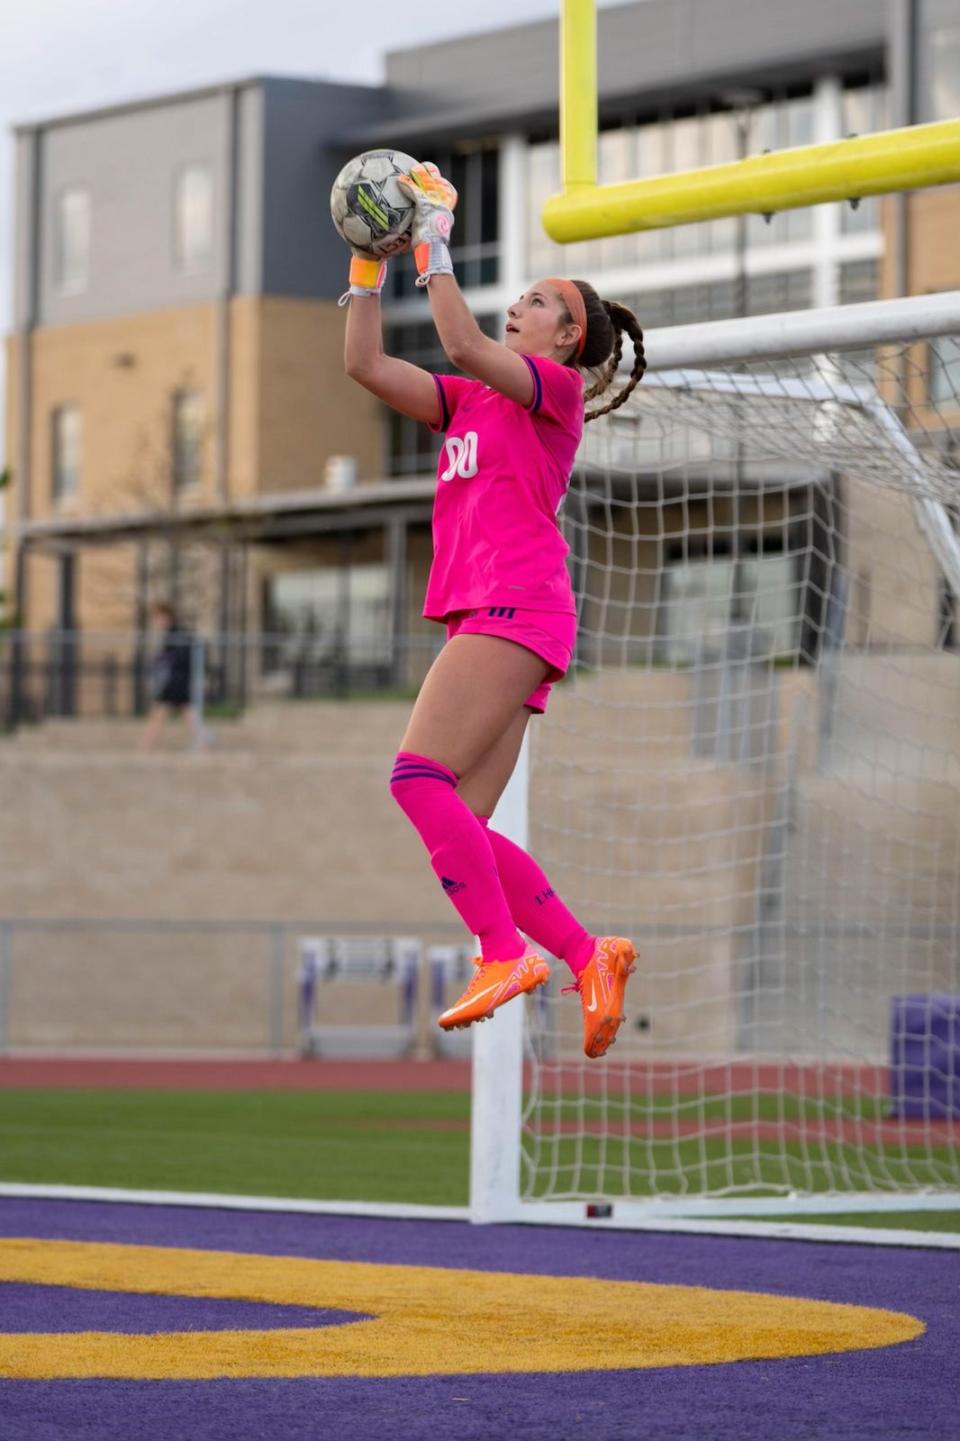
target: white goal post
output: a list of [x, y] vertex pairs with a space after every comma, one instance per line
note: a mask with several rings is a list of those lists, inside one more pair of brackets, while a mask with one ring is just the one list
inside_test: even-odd
[[605, 1059], [588, 1063], [579, 1050], [579, 1005], [558, 991], [569, 978], [557, 961], [546, 1005], [510, 1005], [474, 1034], [471, 1205], [473, 1220], [646, 1225], [672, 1218], [960, 1206], [960, 563], [960, 291], [930, 296], [660, 330], [647, 335], [648, 376], [625, 406], [587, 427], [564, 514], [581, 620], [577, 662], [535, 732], [493, 823], [533, 850], [558, 891], [596, 932], [632, 934], [641, 955], [618, 1042]]

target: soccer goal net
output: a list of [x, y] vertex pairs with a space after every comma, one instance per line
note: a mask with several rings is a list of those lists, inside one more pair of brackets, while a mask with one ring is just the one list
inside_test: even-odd
[[587, 1209], [775, 1209], [788, 1198], [851, 1197], [875, 1206], [960, 1188], [960, 571], [960, 293], [664, 331], [649, 336], [650, 372], [626, 405], [587, 427], [564, 514], [581, 622], [576, 664], [530, 742], [526, 840], [560, 893], [594, 931], [632, 936], [640, 954], [617, 1044], [601, 1062], [580, 1052], [580, 1007], [558, 962], [546, 1000], [506, 1009], [476, 1037], [473, 1190], [477, 1218], [585, 1216]]

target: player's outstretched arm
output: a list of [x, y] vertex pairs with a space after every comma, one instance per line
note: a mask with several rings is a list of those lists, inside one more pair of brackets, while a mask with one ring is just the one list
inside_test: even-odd
[[481, 330], [465, 301], [453, 276], [439, 275], [431, 279], [428, 292], [435, 325], [445, 352], [452, 363], [460, 370], [525, 406], [530, 406], [534, 397], [534, 384], [529, 367], [521, 356], [485, 335]]
[[[345, 367], [347, 375], [393, 408], [416, 420], [436, 425], [440, 419], [440, 405], [432, 375], [421, 368], [384, 353], [379, 292], [385, 266], [379, 270], [377, 262], [363, 261], [358, 265], [356, 256], [351, 266], [351, 286], [345, 336]], [[363, 279], [374, 280], [373, 271], [368, 275], [361, 269], [364, 264], [377, 271], [375, 283], [365, 287], [360, 283]]]
[[533, 400], [534, 384], [528, 365], [520, 356], [484, 335], [463, 298], [454, 276], [447, 242], [452, 232], [457, 195], [455, 188], [441, 175], [436, 166], [428, 164], [417, 168], [398, 182], [414, 201], [416, 208], [412, 229], [412, 242], [419, 275], [417, 285], [427, 285], [435, 325], [446, 355], [456, 367], [510, 398], [528, 406]]

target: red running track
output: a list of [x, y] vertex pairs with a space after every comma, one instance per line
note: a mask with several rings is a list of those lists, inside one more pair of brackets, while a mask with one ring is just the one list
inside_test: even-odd
[[[177, 1060], [0, 1058], [0, 1088], [44, 1089], [115, 1088], [157, 1090], [208, 1090], [469, 1092], [471, 1062], [454, 1060], [401, 1061], [275, 1060]], [[884, 1068], [826, 1068], [818, 1072], [811, 1067], [737, 1064], [699, 1069], [689, 1063], [642, 1062], [629, 1065], [608, 1062], [594, 1066], [546, 1065], [541, 1076], [541, 1095], [548, 1108], [552, 1097], [567, 1091], [591, 1097], [593, 1074], [602, 1088], [595, 1093], [615, 1102], [627, 1094], [635, 1102], [650, 1094], [693, 1097], [764, 1090], [833, 1101], [845, 1095], [875, 1096], [887, 1094]], [[694, 1136], [762, 1141], [844, 1142], [872, 1146], [947, 1146], [960, 1143], [960, 1120], [934, 1122], [814, 1116], [778, 1121], [660, 1115], [616, 1120], [605, 1133], [660, 1141]], [[579, 1133], [582, 1124], [545, 1111], [535, 1117], [531, 1127], [543, 1136]], [[430, 1129], [467, 1128], [468, 1121], [423, 1122]]]
[[123, 1088], [168, 1090], [333, 1090], [470, 1091], [470, 1062], [451, 1060], [410, 1061], [258, 1060], [177, 1060], [28, 1058], [24, 1059], [0, 1059], [0, 1087], [49, 1089], [72, 1088]]
[[[199, 1059], [25, 1057], [0, 1059], [0, 1087], [40, 1088], [111, 1087], [154, 1089], [352, 1090], [469, 1091], [472, 1063], [458, 1060]], [[882, 1096], [889, 1094], [887, 1069], [877, 1066], [807, 1065], [745, 1062], [700, 1066], [687, 1060], [619, 1062], [611, 1057], [599, 1062], [565, 1063], [545, 1062], [540, 1069], [540, 1091], [546, 1094], [573, 1092], [612, 1098], [625, 1094], [717, 1095], [758, 1091], [784, 1092], [807, 1097]]]

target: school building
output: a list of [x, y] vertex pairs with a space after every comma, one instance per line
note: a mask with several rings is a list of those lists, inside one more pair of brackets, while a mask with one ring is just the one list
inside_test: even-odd
[[[538, 221], [545, 198], [559, 188], [556, 21], [542, 21], [389, 53], [380, 87], [262, 76], [26, 125], [17, 130], [15, 320], [7, 345], [6, 607], [29, 632], [128, 632], [142, 628], [151, 600], [170, 598], [205, 633], [273, 633], [368, 666], [375, 681], [404, 679], [410, 640], [437, 633], [418, 613], [431, 552], [429, 525], [437, 438], [385, 408], [344, 376], [341, 357], [347, 252], [328, 219], [329, 185], [346, 157], [385, 144], [439, 164], [459, 189], [453, 256], [469, 304], [489, 334], [499, 334], [506, 306], [538, 275], [579, 275], [633, 307], [645, 328], [960, 288], [960, 187], [751, 218], [744, 231], [732, 219], [557, 248]], [[953, 0], [648, 0], [599, 10], [600, 180], [611, 182], [960, 114], [960, 29]], [[409, 256], [392, 265], [384, 307], [387, 349], [426, 368], [445, 366]], [[950, 395], [960, 377], [930, 368]]]

